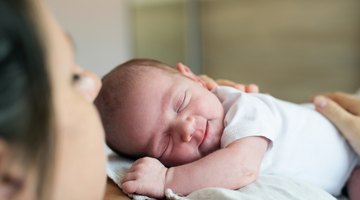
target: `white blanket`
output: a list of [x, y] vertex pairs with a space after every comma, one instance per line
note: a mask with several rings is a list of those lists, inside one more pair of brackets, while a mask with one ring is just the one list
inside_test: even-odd
[[[322, 200], [336, 200], [334, 197], [317, 187], [298, 181], [288, 178], [277, 176], [260, 176], [257, 181], [238, 190], [232, 190], [220, 188], [206, 188], [195, 191], [188, 195], [183, 197], [173, 193], [170, 189], [166, 190], [166, 198], [170, 200], [197, 200], [201, 199], [208, 200], [216, 200], [220, 199], [229, 200], [261, 200], [265, 199], [270, 200], [307, 200], [311, 199]], [[116, 155], [109, 150], [108, 151], [108, 157], [109, 159], [107, 169], [107, 174], [121, 189], [121, 178], [125, 175], [126, 171], [131, 165], [133, 161]], [[128, 195], [132, 198], [138, 200], [153, 199], [148, 197], [139, 195]]]

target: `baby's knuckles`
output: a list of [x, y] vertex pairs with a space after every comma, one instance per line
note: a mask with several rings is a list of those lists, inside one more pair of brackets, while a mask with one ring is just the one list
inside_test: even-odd
[[144, 157], [136, 160], [130, 169], [131, 177], [135, 180], [129, 180], [126, 175], [124, 179], [130, 181], [125, 181], [122, 185], [123, 191], [130, 194], [136, 193], [145, 195], [157, 198], [164, 198], [164, 190], [165, 178], [167, 169], [161, 162], [156, 159], [149, 157]]
[[124, 193], [129, 194], [137, 193], [137, 189], [136, 184], [134, 181], [127, 181], [125, 182], [124, 182], [121, 186]]

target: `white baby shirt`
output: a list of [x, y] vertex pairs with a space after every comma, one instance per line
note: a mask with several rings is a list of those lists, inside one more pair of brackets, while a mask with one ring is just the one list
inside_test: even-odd
[[249, 136], [263, 136], [271, 141], [270, 146], [262, 162], [260, 174], [266, 174], [281, 175], [306, 181], [316, 185], [322, 188], [333, 195], [339, 195], [341, 190], [349, 176], [352, 170], [358, 162], [358, 158], [338, 131], [328, 120], [312, 108], [283, 101], [264, 94], [244, 93], [229, 87], [217, 87], [212, 91], [221, 101], [226, 114], [224, 121], [225, 128], [221, 140], [221, 146], [225, 147], [236, 140]]

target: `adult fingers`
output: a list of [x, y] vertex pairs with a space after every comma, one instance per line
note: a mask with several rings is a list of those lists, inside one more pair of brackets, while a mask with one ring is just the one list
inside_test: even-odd
[[323, 94], [323, 95], [331, 99], [348, 111], [357, 116], [360, 116], [360, 97], [355, 95], [341, 92], [333, 92], [335, 93], [331, 93]]
[[217, 79], [216, 81], [218, 85], [227, 86], [233, 87], [242, 91], [245, 91], [245, 85], [234, 82], [229, 80], [223, 79]]
[[332, 100], [324, 96], [319, 95], [321, 96], [316, 96], [313, 101], [316, 108], [316, 109], [336, 125], [342, 132], [346, 132], [349, 128], [348, 128], [354, 116], [343, 108], [338, 104]]
[[235, 88], [241, 91], [247, 92], [250, 93], [258, 93], [259, 91], [259, 87], [255, 84], [248, 84], [250, 85], [241, 84], [225, 79], [219, 79], [215, 80], [205, 75], [199, 75], [198, 77], [206, 86], [210, 91], [219, 85], [223, 86], [227, 86]]
[[208, 89], [211, 90], [215, 88], [217, 85], [218, 87], [218, 85], [215, 80], [211, 78], [206, 75], [199, 75], [199, 77], [198, 75], [199, 79], [203, 81]]
[[258, 93], [259, 91], [259, 87], [255, 84], [248, 84], [250, 85], [246, 85], [245, 88], [245, 92], [252, 93]]
[[338, 104], [332, 100], [324, 96], [318, 96], [314, 98], [314, 104], [316, 107], [316, 109], [334, 123], [347, 140], [353, 149], [360, 155], [360, 117], [352, 114], [343, 108]]
[[[327, 117], [331, 121], [333, 122], [344, 136], [351, 146], [359, 156], [360, 154], [360, 117], [354, 115], [346, 110], [339, 104], [331, 99], [324, 96], [316, 96], [314, 99], [314, 104], [317, 110]], [[349, 104], [345, 105], [348, 106]]]

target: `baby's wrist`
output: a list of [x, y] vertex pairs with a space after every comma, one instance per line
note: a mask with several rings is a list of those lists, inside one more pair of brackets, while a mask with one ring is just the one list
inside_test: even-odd
[[168, 190], [169, 188], [171, 189], [172, 184], [171, 184], [173, 179], [174, 173], [174, 168], [172, 167], [169, 168], [168, 167], [165, 173], [164, 188], [164, 195], [167, 188]]

